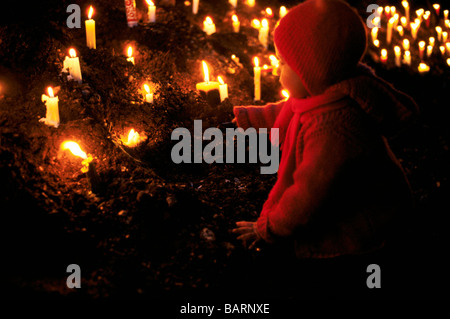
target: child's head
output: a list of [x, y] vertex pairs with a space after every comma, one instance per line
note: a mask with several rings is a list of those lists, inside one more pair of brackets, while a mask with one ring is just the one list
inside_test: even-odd
[[[285, 17], [281, 19], [274, 32], [274, 40], [278, 55], [287, 64], [286, 68], [281, 67], [280, 83], [291, 92], [297, 84], [302, 85], [297, 95], [306, 91], [310, 95], [318, 95], [331, 85], [351, 76], [355, 71], [358, 64], [365, 52], [367, 44], [366, 28], [362, 19], [355, 10], [346, 3], [340, 0], [308, 0], [291, 9]], [[287, 76], [292, 71], [297, 75], [298, 79], [293, 76]], [[300, 98], [304, 96], [290, 95]]]

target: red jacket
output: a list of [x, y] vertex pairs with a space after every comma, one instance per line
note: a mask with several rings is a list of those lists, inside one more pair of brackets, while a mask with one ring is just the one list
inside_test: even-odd
[[381, 246], [400, 218], [412, 209], [412, 198], [408, 182], [400, 165], [390, 149], [384, 136], [392, 133], [404, 122], [417, 112], [417, 107], [413, 100], [374, 75], [366, 73], [334, 85], [321, 95], [303, 99], [291, 99], [279, 103], [262, 106], [236, 106], [234, 112], [238, 125], [244, 128], [278, 128], [282, 154], [276, 183], [272, 189], [257, 221], [257, 228], [263, 239], [270, 243], [280, 237], [289, 237], [295, 240], [296, 253], [298, 257], [330, 257], [345, 254], [353, 254], [369, 251]]

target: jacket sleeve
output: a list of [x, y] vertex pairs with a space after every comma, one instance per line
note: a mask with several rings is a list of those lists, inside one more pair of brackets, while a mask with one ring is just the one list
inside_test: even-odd
[[282, 102], [268, 104], [263, 106], [235, 106], [233, 110], [236, 120], [238, 126], [243, 128], [244, 130], [250, 127], [252, 127], [258, 130], [260, 128], [272, 128], [278, 115], [283, 107], [286, 101], [280, 101]]
[[257, 221], [257, 228], [262, 238], [268, 242], [273, 242], [276, 236], [285, 237], [292, 235], [296, 230], [310, 221], [328, 195], [335, 178], [343, 166], [356, 151], [355, 145], [351, 145], [336, 133], [328, 128], [323, 128], [305, 134], [304, 140], [297, 140], [297, 152], [303, 143], [302, 155], [296, 154], [296, 168], [293, 174], [293, 184], [286, 188], [278, 202], [272, 202], [269, 194], [269, 204], [264, 206], [260, 216]]

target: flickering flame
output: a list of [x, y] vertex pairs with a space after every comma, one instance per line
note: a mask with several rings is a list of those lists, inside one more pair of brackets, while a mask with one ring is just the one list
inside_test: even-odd
[[406, 27], [407, 25], [407, 21], [406, 17], [401, 17], [400, 19], [401, 25]]
[[420, 49], [423, 50], [424, 49], [426, 44], [425, 41], [420, 41], [419, 44], [418, 43]]
[[261, 25], [262, 23], [262, 27], [267, 28], [268, 26], [268, 20], [267, 19], [263, 19]]
[[439, 48], [442, 55], [446, 54], [445, 53], [445, 49], [446, 50], [445, 46], [441, 45]]
[[271, 8], [266, 8], [266, 10], [265, 10], [267, 15], [272, 16], [273, 14], [273, 12]]
[[396, 57], [397, 56], [399, 56], [401, 52], [401, 50], [399, 46], [395, 46], [394, 49]]
[[450, 66], [450, 59], [449, 57], [446, 61], [449, 66]]
[[232, 17], [232, 21], [234, 22], [238, 22], [238, 19], [237, 15], [234, 14]]
[[287, 10], [287, 8], [285, 6], [281, 6], [280, 9], [280, 15], [282, 18], [285, 14], [286, 16]]
[[73, 155], [80, 157], [84, 159], [87, 159], [87, 154], [83, 151], [81, 149], [77, 142], [71, 141], [66, 141], [62, 143], [61, 148], [63, 150], [70, 150]]
[[376, 17], [372, 20], [372, 24], [375, 25], [377, 25], [378, 26], [381, 20], [380, 17]]
[[424, 13], [424, 9], [420, 9], [416, 10], [416, 15], [420, 18]]
[[218, 76], [217, 78], [219, 83], [222, 85], [225, 84], [221, 76]]
[[420, 63], [418, 67], [419, 72], [427, 72], [431, 69], [430, 68], [427, 64], [423, 63]]
[[146, 84], [144, 84], [144, 90], [148, 93], [146, 94], [150, 94], [150, 89], [148, 85]]
[[88, 18], [91, 19], [93, 14], [93, 8], [91, 5], [88, 12]]
[[127, 51], [128, 57], [132, 57], [132, 53], [133, 51], [131, 46], [129, 46]]
[[53, 87], [48, 87], [47, 92], [48, 90], [49, 97], [53, 98], [54, 96], [54, 92], [52, 88]]
[[75, 49], [71, 48], [70, 50], [69, 48], [69, 55], [71, 58], [75, 58], [76, 57], [76, 53]]
[[264, 70], [268, 70], [269, 68], [267, 64], [264, 64], [263, 67]]
[[405, 9], [409, 7], [409, 5], [408, 1], [402, 1], [402, 5]]
[[254, 57], [254, 63], [255, 67], [258, 67], [259, 65], [259, 61], [258, 57]]
[[403, 35], [403, 27], [401, 26], [397, 26], [397, 30], [402, 37]]
[[390, 12], [390, 8], [391, 10], [390, 6], [386, 6], [385, 9], [384, 9], [387, 14], [391, 13]]
[[287, 100], [289, 97], [290, 96], [288, 91], [286, 90], [282, 90], [281, 95], [282, 93], [282, 97], [283, 95]]
[[261, 22], [257, 19], [253, 19], [251, 23], [252, 27], [259, 29], [261, 26]]
[[378, 39], [374, 40], [373, 42], [376, 47], [379, 47], [380, 43]]
[[387, 51], [386, 49], [382, 49], [381, 52], [381, 58], [382, 60], [386, 60], [387, 58]]
[[431, 12], [427, 10], [426, 12], [425, 10], [424, 16], [423, 16], [425, 20], [428, 20], [429, 16], [430, 16]]
[[123, 142], [126, 146], [133, 147], [140, 143], [143, 139], [138, 132], [137, 133], [134, 129], [130, 129], [129, 134], [128, 132], [127, 140], [122, 139]]
[[408, 39], [404, 39], [403, 42], [403, 47], [405, 50], [409, 50], [410, 46], [410, 43]]
[[150, 6], [154, 6], [154, 3], [150, 0], [146, 0], [147, 4]]
[[433, 7], [436, 11], [440, 9], [440, 5], [438, 4], [433, 4]]
[[434, 37], [430, 37], [429, 40], [430, 45], [433, 46], [434, 46], [435, 42], [435, 38]]
[[212, 19], [208, 16], [207, 18], [206, 16], [205, 23], [209, 25], [210, 25], [214, 24], [213, 23]]
[[275, 55], [270, 55], [269, 58], [271, 61], [271, 62], [275, 63], [279, 61], [278, 60]]
[[209, 72], [208, 67], [205, 61], [202, 61], [203, 70], [204, 74], [204, 80], [205, 82], [209, 82]]

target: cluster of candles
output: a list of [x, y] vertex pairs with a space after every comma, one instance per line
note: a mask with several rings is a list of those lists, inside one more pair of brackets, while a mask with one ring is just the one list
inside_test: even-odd
[[[377, 15], [371, 22], [376, 26], [371, 29], [371, 40], [374, 46], [380, 49], [380, 61], [387, 64], [389, 60], [389, 52], [393, 51], [395, 64], [398, 67], [405, 65], [412, 66], [412, 56], [411, 52], [417, 52], [419, 62], [416, 69], [422, 74], [431, 70], [428, 60], [438, 51], [434, 48], [438, 47], [440, 56], [450, 67], [450, 48], [449, 35], [450, 29], [449, 10], [443, 10], [441, 13], [441, 6], [437, 3], [433, 5], [433, 12], [420, 8], [415, 11], [416, 17], [412, 22], [409, 2], [405, 0], [401, 2], [403, 9], [404, 15], [402, 16], [395, 6], [378, 7]], [[379, 35], [380, 28], [386, 31], [385, 43]], [[432, 15], [435, 15], [435, 24], [432, 23]], [[381, 27], [383, 21], [384, 26]]]

